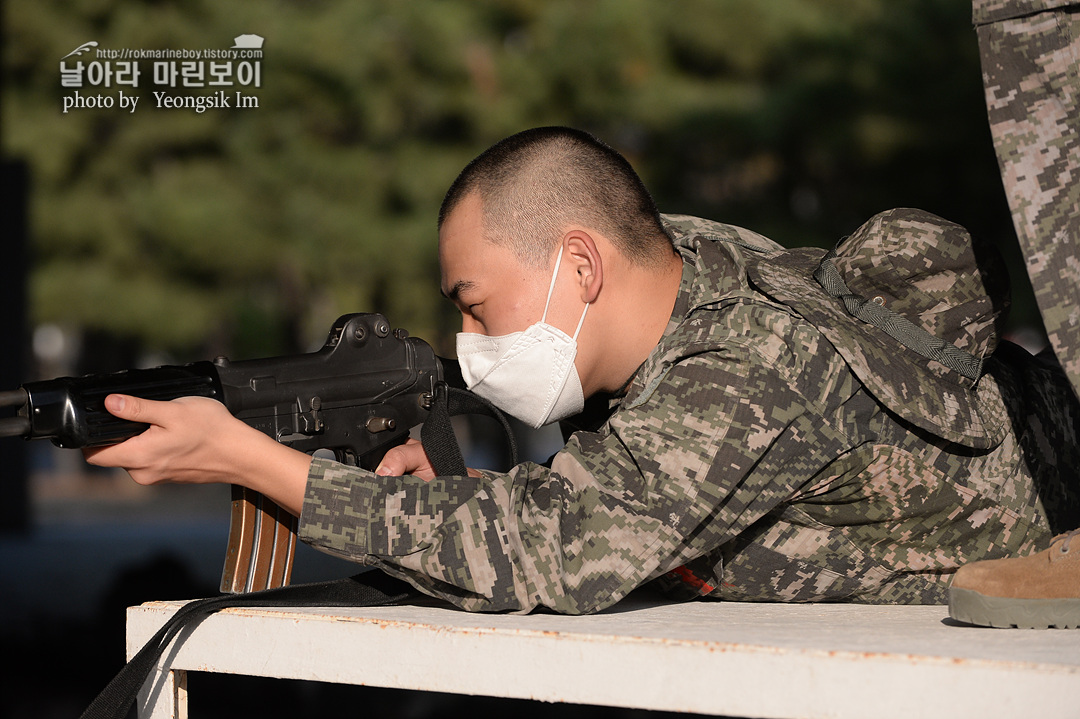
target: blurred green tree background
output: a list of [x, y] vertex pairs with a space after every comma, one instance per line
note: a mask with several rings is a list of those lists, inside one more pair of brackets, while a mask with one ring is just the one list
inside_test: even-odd
[[[3, 58], [3, 153], [29, 162], [32, 178], [31, 319], [102, 332], [174, 358], [195, 359], [222, 351], [239, 358], [314, 349], [335, 317], [347, 311], [378, 311], [449, 353], [457, 323], [453, 308], [438, 296], [435, 217], [443, 192], [463, 165], [492, 142], [531, 125], [567, 124], [593, 131], [630, 157], [665, 211], [693, 213], [753, 228], [785, 244], [830, 246], [875, 212], [894, 206], [921, 206], [995, 239], [1014, 261], [1018, 258], [987, 127], [970, 5], [956, 0], [370, 0], [269, 0], [257, 3], [81, 0], [7, 1]], [[155, 109], [149, 59], [141, 62], [143, 73], [137, 108], [61, 110], [60, 58], [91, 39], [104, 49], [227, 48], [243, 32], [265, 37], [258, 109]], [[1015, 323], [1038, 323], [1020, 277], [1013, 277], [1019, 289]]]

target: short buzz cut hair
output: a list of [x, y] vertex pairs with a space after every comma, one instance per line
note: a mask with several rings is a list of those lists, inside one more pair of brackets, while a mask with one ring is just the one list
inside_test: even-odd
[[521, 132], [499, 141], [468, 164], [451, 185], [439, 211], [439, 228], [457, 205], [474, 191], [481, 200], [485, 240], [508, 246], [525, 266], [546, 266], [568, 226], [575, 225], [594, 229], [608, 238], [622, 255], [638, 266], [655, 266], [676, 252], [664, 228], [654, 200], [627, 160], [608, 145], [586, 132], [567, 127], [540, 127]]

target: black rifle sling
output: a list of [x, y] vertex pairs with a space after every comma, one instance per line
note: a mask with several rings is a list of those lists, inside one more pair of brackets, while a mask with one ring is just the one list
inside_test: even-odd
[[[377, 571], [368, 571], [351, 577], [329, 581], [295, 585], [235, 595], [226, 595], [191, 601], [181, 607], [120, 671], [81, 715], [81, 719], [121, 719], [127, 716], [141, 688], [171, 642], [184, 628], [196, 626], [202, 619], [222, 609], [233, 607], [348, 607], [381, 606], [417, 596], [417, 591], [404, 582]], [[467, 474], [463, 457], [450, 423], [451, 416], [467, 413], [487, 414], [497, 419], [504, 429], [512, 464], [517, 464], [517, 449], [513, 433], [505, 416], [489, 402], [466, 390], [439, 383], [436, 387], [432, 409], [421, 430], [422, 444], [438, 474], [445, 476], [461, 476]]]
[[435, 386], [433, 405], [426, 420], [421, 428], [421, 442], [435, 472], [438, 476], [462, 476], [466, 474], [466, 466], [450, 422], [452, 416], [464, 414], [485, 414], [498, 420], [503, 428], [512, 466], [518, 463], [516, 440], [510, 425], [504, 414], [489, 401], [468, 390], [450, 386], [443, 381]]
[[243, 594], [219, 596], [192, 601], [182, 606], [121, 670], [100, 693], [82, 715], [82, 719], [121, 719], [127, 715], [138, 693], [170, 643], [184, 628], [193, 627], [210, 614], [229, 607], [317, 607], [326, 606], [347, 607], [378, 606], [393, 603], [415, 595], [415, 591], [405, 583], [378, 571], [368, 571], [352, 577], [324, 582], [294, 585]]

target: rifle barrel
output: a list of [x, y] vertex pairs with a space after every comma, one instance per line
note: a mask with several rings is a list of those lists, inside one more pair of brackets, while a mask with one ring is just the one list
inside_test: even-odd
[[20, 387], [14, 390], [0, 391], [0, 407], [20, 407], [26, 404], [28, 397], [26, 390]]
[[[27, 417], [0, 418], [0, 437], [27, 436], [31, 433], [31, 423]], [[0, 391], [0, 407], [24, 407], [28, 401], [28, 394], [25, 389], [19, 388], [14, 390]]]
[[5, 437], [26, 436], [30, 434], [31, 428], [31, 424], [28, 418], [20, 417], [13, 417], [11, 418], [4, 418], [0, 419], [0, 437]]

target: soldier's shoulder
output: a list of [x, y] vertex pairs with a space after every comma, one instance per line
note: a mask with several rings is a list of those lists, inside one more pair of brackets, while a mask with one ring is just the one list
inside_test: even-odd
[[702, 240], [725, 243], [760, 252], [770, 252], [783, 249], [781, 245], [758, 233], [738, 226], [684, 214], [664, 214], [661, 216], [664, 225], [677, 247], [692, 247]]

